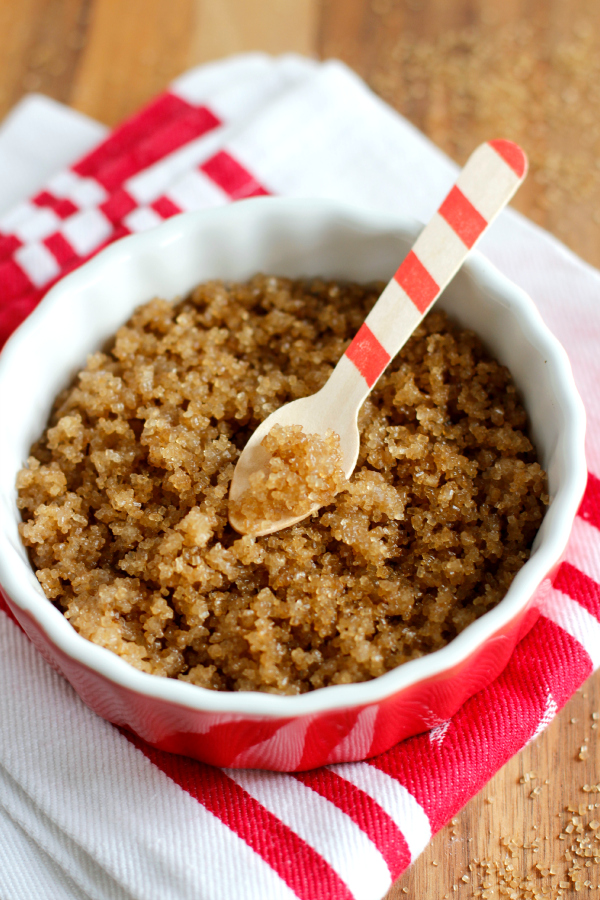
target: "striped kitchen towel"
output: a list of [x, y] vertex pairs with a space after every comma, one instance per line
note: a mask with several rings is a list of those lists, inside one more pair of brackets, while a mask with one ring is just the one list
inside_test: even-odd
[[[547, 234], [513, 211], [505, 211], [491, 228], [480, 247], [504, 272], [533, 296], [545, 319], [567, 349], [588, 414], [589, 483], [566, 556], [546, 597], [545, 614], [518, 646], [503, 674], [446, 722], [368, 762], [335, 765], [307, 773], [286, 774], [220, 769], [154, 750], [95, 716], [35, 651], [8, 615], [0, 612], [0, 894], [1, 898], [208, 900], [286, 898], [379, 900], [430, 839], [507, 760], [540, 732], [600, 662], [600, 354], [600, 275]], [[183, 76], [151, 104], [103, 139], [101, 127], [42, 98], [29, 98], [0, 131], [0, 338], [3, 342], [57, 279], [119, 236], [148, 229], [176, 212], [213, 206], [260, 194], [331, 197], [428, 220], [456, 177], [456, 166], [339, 63], [248, 55], [203, 67]]]

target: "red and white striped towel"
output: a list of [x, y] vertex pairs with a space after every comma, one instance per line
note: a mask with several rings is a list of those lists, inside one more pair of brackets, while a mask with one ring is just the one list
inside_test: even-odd
[[[517, 648], [506, 671], [486, 690], [470, 700], [453, 719], [367, 763], [345, 764], [297, 775], [219, 769], [153, 750], [96, 717], [43, 661], [8, 616], [0, 612], [0, 892], [6, 898], [208, 900], [281, 898], [378, 900], [430, 839], [500, 767], [543, 729], [600, 661], [600, 478], [591, 475], [566, 558], [548, 595], [544, 616]], [[428, 220], [456, 177], [456, 167], [409, 124], [380, 101], [342, 64], [250, 55], [203, 67], [177, 80], [168, 91], [98, 144], [101, 127], [39, 98], [26, 101], [0, 132], [0, 338], [5, 339], [55, 280], [118, 236], [147, 228], [178, 211], [212, 206], [260, 193], [335, 197]], [[600, 355], [600, 274], [515, 212], [504, 212], [481, 243], [484, 253], [533, 296], [547, 322], [567, 348], [589, 414], [588, 457], [591, 472], [600, 476]], [[28, 190], [30, 199], [14, 204], [18, 190]], [[85, 148], [93, 148], [78, 162], [71, 161]]]

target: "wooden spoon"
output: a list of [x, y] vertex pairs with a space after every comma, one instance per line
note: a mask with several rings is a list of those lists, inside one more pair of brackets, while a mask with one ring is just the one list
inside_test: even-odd
[[[528, 159], [519, 146], [507, 140], [494, 140], [479, 146], [470, 157], [453, 187], [386, 287], [324, 386], [314, 395], [296, 400], [275, 411], [255, 430], [239, 458], [230, 487], [229, 521], [238, 532], [245, 533], [245, 522], [231, 507], [249, 487], [249, 477], [256, 471], [267, 468], [270, 457], [261, 442], [274, 425], [301, 425], [305, 434], [325, 434], [330, 429], [339, 435], [345, 475], [349, 477], [354, 469], [359, 451], [358, 413], [365, 399], [391, 360], [400, 350], [465, 260], [470, 250], [517, 190], [526, 175]], [[270, 520], [251, 532], [257, 536], [273, 533], [302, 520], [316, 510], [318, 506], [299, 516], [286, 515], [277, 522]]]

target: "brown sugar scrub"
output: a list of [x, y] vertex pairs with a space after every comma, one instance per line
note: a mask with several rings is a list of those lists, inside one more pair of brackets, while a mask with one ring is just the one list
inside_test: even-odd
[[244, 523], [243, 534], [255, 534], [272, 523], [277, 523], [289, 516], [305, 516], [313, 510], [332, 503], [336, 495], [347, 485], [339, 436], [330, 430], [323, 436], [316, 434], [305, 434], [301, 425], [280, 426], [276, 424], [260, 443], [269, 454], [266, 470], [257, 470], [250, 476], [248, 489], [235, 501], [229, 500], [230, 520], [231, 512], [235, 512], [236, 524]]
[[228, 523], [227, 493], [237, 457], [255, 428], [277, 407], [320, 389], [379, 295], [382, 284], [360, 285], [259, 276], [244, 284], [205, 283], [176, 305], [157, 299], [139, 308], [106, 349], [91, 356], [73, 384], [58, 396], [48, 425], [18, 477], [18, 502], [22, 512], [21, 534], [43, 589], [81, 635], [116, 653], [141, 670], [220, 690], [252, 690], [294, 694], [329, 685], [367, 680], [441, 647], [498, 602], [525, 561], [547, 504], [546, 480], [526, 431], [526, 416], [508, 371], [488, 356], [475, 334], [454, 327], [439, 310], [429, 314], [371, 392], [360, 413], [361, 449], [355, 473], [327, 507], [292, 527], [262, 538], [240, 537]]

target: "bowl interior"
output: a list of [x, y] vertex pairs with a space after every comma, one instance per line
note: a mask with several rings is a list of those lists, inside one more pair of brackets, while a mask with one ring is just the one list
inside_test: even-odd
[[[47, 603], [18, 536], [15, 477], [45, 425], [56, 393], [68, 384], [89, 353], [99, 348], [130, 315], [135, 307], [157, 295], [170, 300], [183, 296], [199, 282], [217, 278], [242, 281], [258, 271], [287, 276], [318, 276], [363, 281], [390, 278], [422, 227], [413, 221], [347, 209], [325, 202], [264, 199], [241, 202], [222, 209], [176, 217], [154, 231], [120, 241], [58, 284], [8, 343], [0, 358], [0, 412], [3, 422], [11, 424], [0, 433], [0, 515], [1, 523], [0, 578], [11, 580], [16, 600], [36, 614], [33, 593]], [[476, 330], [495, 357], [510, 368], [530, 418], [531, 433], [548, 476], [551, 497], [555, 498], [545, 519], [530, 562], [521, 570], [502, 604], [451, 643], [459, 647], [439, 663], [428, 658], [404, 665], [401, 679], [445, 665], [465, 654], [495, 626], [481, 627], [481, 623], [513, 597], [513, 615], [528, 598], [519, 597], [519, 591], [531, 594], [546, 573], [547, 559], [534, 563], [543, 543], [548, 560], [564, 546], [582, 487], [583, 418], [564, 351], [543, 325], [531, 301], [481, 257], [474, 253], [438, 302], [460, 324]], [[398, 669], [375, 681], [398, 680]], [[326, 688], [326, 692], [367, 687], [363, 685]], [[172, 689], [193, 687], [176, 682]], [[278, 698], [260, 695], [267, 703]]]

